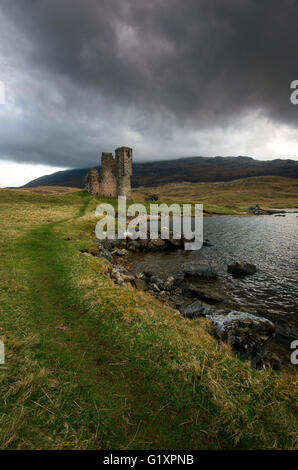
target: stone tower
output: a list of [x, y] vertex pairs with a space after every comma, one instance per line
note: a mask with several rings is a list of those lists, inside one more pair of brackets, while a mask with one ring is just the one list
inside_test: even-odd
[[117, 197], [117, 163], [114, 158], [112, 153], [103, 152], [101, 159], [101, 176], [102, 196], [108, 198], [113, 198]]
[[95, 196], [99, 196], [101, 191], [100, 192], [100, 187], [99, 176], [98, 171], [96, 167], [92, 167], [89, 171], [86, 176], [85, 183], [85, 188], [91, 195]]
[[86, 190], [94, 196], [101, 196], [107, 198], [115, 198], [118, 196], [126, 196], [129, 200], [131, 196], [132, 158], [132, 149], [125, 146], [115, 149], [115, 159], [112, 153], [103, 152], [101, 159], [101, 176], [99, 181], [98, 171], [95, 167], [89, 170], [86, 177]]
[[126, 196], [129, 200], [131, 197], [131, 187], [132, 165], [132, 149], [128, 147], [120, 147], [115, 150], [116, 161], [117, 165], [117, 196]]

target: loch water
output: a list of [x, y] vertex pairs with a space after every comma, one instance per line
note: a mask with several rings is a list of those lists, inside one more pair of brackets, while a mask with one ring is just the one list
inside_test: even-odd
[[[280, 333], [286, 333], [287, 337], [297, 339], [298, 329], [298, 217], [296, 212], [287, 212], [284, 217], [271, 215], [249, 216], [222, 216], [204, 217], [204, 239], [209, 239], [213, 246], [205, 246], [199, 251], [185, 251], [180, 249], [167, 252], [147, 252], [134, 255], [132, 269], [136, 272], [142, 272], [148, 270], [161, 277], [175, 276], [181, 274], [184, 264], [193, 263], [209, 262], [219, 273], [218, 279], [211, 282], [212, 288], [223, 294], [230, 302], [234, 308], [264, 316], [271, 319], [277, 324]], [[227, 272], [227, 264], [238, 260], [244, 260], [257, 265], [257, 273], [244, 277], [234, 276]]]

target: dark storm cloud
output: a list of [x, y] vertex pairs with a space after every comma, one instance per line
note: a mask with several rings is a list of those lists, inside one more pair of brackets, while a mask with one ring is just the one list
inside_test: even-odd
[[[298, 77], [297, 2], [292, 0], [168, 0], [5, 0], [1, 4], [1, 60], [5, 59], [10, 67], [6, 85], [14, 96], [14, 107], [8, 115], [2, 114], [0, 133], [0, 156], [21, 161], [42, 162], [66, 166], [80, 166], [92, 164], [101, 150], [112, 149], [119, 144], [134, 145], [140, 158], [180, 156], [177, 142], [184, 134], [186, 140], [198, 132], [204, 145], [198, 145], [198, 150], [208, 150], [208, 133], [236, 125], [239, 120], [245, 128], [245, 116], [254, 114], [276, 124], [296, 128], [298, 111], [289, 101], [289, 83]], [[196, 146], [195, 142], [188, 147], [188, 142], [183, 143], [186, 152]], [[263, 146], [259, 136], [258, 146]]]

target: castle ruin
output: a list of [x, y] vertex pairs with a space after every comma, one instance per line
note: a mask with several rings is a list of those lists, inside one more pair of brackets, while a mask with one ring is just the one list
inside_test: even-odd
[[129, 199], [131, 198], [131, 187], [132, 165], [132, 149], [128, 147], [120, 147], [115, 150], [115, 159], [112, 153], [103, 152], [101, 159], [101, 169], [100, 180], [99, 176], [97, 168], [91, 168], [87, 174], [86, 179], [86, 184], [85, 189], [94, 196], [100, 196], [106, 198], [115, 198], [119, 196], [124, 196]]

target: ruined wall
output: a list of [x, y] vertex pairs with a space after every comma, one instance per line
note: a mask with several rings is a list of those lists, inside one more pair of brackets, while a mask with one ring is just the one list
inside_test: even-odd
[[112, 153], [103, 152], [101, 159], [101, 176], [100, 181], [96, 166], [88, 171], [86, 178], [86, 190], [91, 194], [95, 196], [101, 196], [107, 198], [115, 198], [118, 196], [126, 196], [129, 200], [131, 197], [131, 187], [132, 165], [132, 149], [128, 147], [120, 147], [115, 150], [115, 160]]
[[131, 197], [131, 187], [132, 165], [132, 149], [128, 147], [120, 147], [115, 150], [116, 159], [117, 165], [117, 190], [118, 196], [126, 196], [129, 200]]
[[86, 176], [85, 183], [85, 188], [91, 195], [95, 196], [99, 196], [101, 191], [98, 171], [96, 167], [92, 167], [88, 172]]
[[113, 198], [117, 197], [117, 163], [113, 157], [112, 153], [103, 152], [101, 159], [101, 182], [102, 196], [108, 198]]

